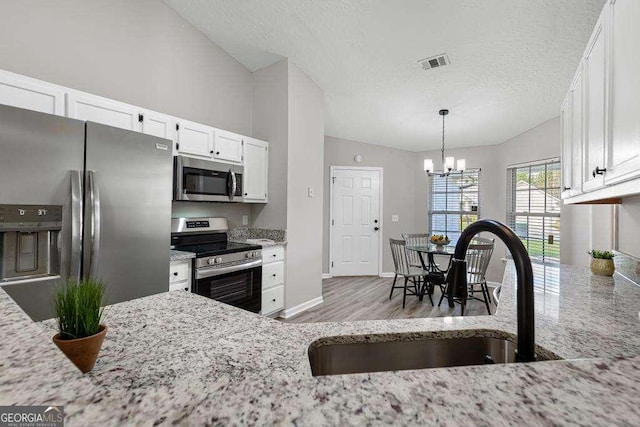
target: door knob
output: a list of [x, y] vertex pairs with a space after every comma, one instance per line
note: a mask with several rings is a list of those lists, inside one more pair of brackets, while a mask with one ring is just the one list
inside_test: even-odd
[[377, 231], [379, 230], [379, 227], [374, 227], [374, 230]]

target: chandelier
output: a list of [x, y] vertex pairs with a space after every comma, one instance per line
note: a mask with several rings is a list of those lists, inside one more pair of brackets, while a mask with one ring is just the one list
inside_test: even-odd
[[[449, 176], [456, 164], [454, 157], [445, 157], [445, 116], [449, 114], [449, 110], [443, 109], [438, 112], [442, 117], [442, 146], [441, 151], [442, 171], [434, 171], [434, 164], [432, 159], [424, 159], [424, 171], [430, 176], [437, 174], [443, 177]], [[464, 172], [466, 165], [465, 159], [458, 159], [456, 168], [458, 172]]]

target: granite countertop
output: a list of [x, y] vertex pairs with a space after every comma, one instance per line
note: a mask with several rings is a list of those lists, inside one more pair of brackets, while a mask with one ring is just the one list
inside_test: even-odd
[[246, 241], [249, 239], [240, 239], [236, 238], [230, 241], [238, 243], [244, 243], [257, 244], [263, 248], [273, 247], [278, 246], [286, 246], [287, 242], [285, 241], [281, 241], [275, 240], [271, 242], [262, 242], [256, 243]]
[[191, 259], [196, 257], [196, 254], [192, 252], [180, 251], [172, 249], [170, 251], [170, 261], [175, 261], [182, 260]]
[[376, 321], [288, 324], [240, 310], [190, 293], [176, 292], [160, 294], [110, 306], [106, 321], [110, 328], [94, 371], [83, 377], [51, 343], [54, 323], [34, 324], [0, 289], [0, 330], [4, 341], [0, 351], [0, 405], [24, 404], [65, 405], [69, 425], [98, 424], [243, 424], [354, 425], [387, 423], [416, 425], [437, 424], [523, 425], [539, 424], [638, 425], [640, 421], [640, 330], [639, 326], [640, 288], [619, 275], [612, 279], [591, 276], [586, 268], [558, 267], [536, 272], [536, 343], [567, 360], [525, 364], [495, 365], [321, 377], [312, 377], [307, 357], [308, 346], [321, 337], [335, 337], [339, 341], [374, 339], [381, 333], [392, 339], [412, 339], [431, 336], [472, 336], [485, 329], [507, 336], [516, 332], [513, 272], [510, 264], [505, 275], [499, 308], [494, 316], [478, 316]]

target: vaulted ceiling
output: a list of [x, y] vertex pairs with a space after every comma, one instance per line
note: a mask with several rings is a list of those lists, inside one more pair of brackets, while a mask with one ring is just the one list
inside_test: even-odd
[[[605, 0], [241, 0], [164, 0], [177, 12], [252, 71], [288, 57], [325, 91], [325, 133], [332, 136], [415, 151], [438, 148], [441, 140], [441, 118], [437, 113], [440, 108], [450, 108], [446, 129], [448, 147], [465, 147], [500, 143], [558, 115], [559, 108]], [[448, 66], [425, 71], [417, 60], [446, 52], [451, 62]]]

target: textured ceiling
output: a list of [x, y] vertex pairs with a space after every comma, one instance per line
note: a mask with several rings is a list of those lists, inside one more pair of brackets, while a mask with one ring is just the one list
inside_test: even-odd
[[[441, 136], [441, 119], [437, 113], [440, 108], [449, 108], [451, 113], [447, 118], [447, 147], [462, 147], [500, 143], [558, 115], [560, 105], [605, 0], [234, 0], [164, 0], [177, 12], [253, 72], [287, 56], [325, 90], [325, 134], [333, 136], [416, 151], [439, 148]], [[447, 52], [452, 65], [424, 72], [417, 60]]]

